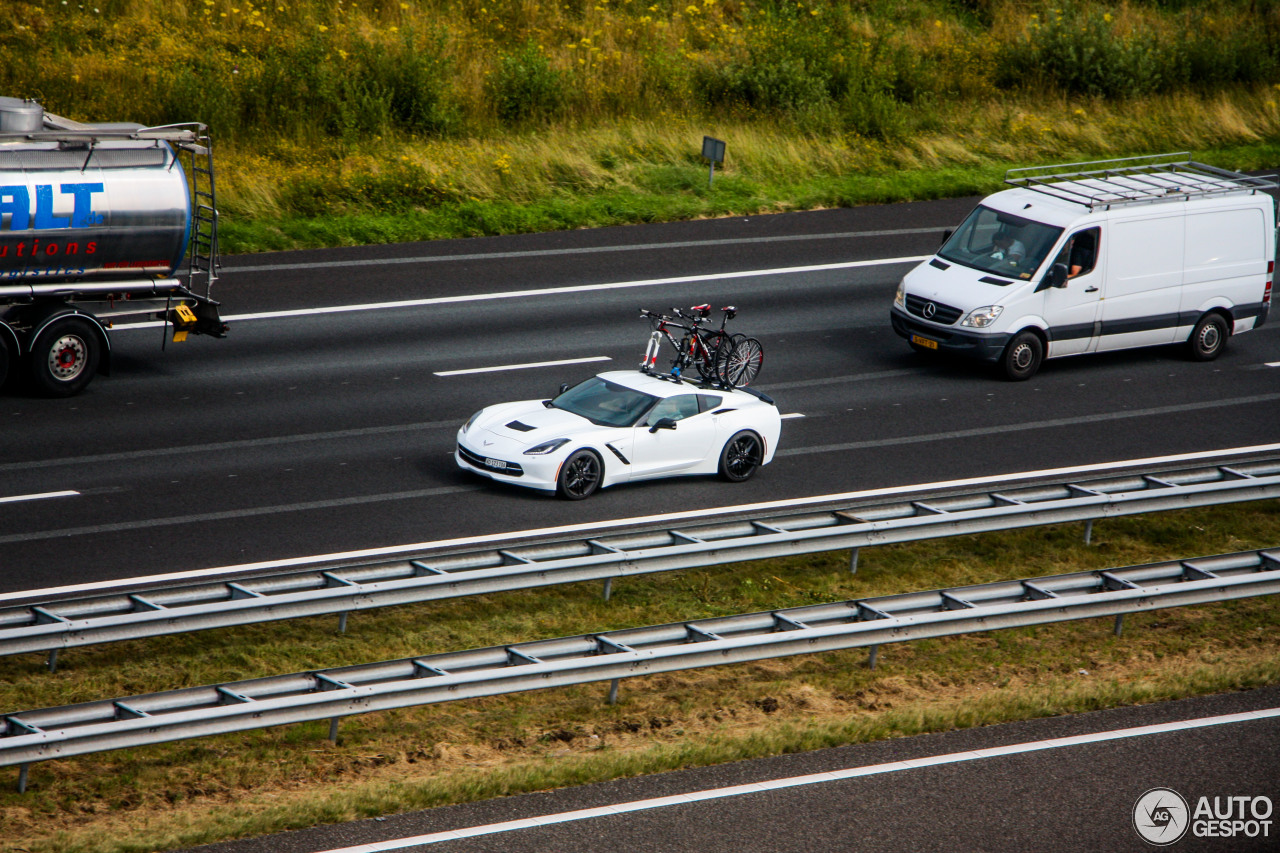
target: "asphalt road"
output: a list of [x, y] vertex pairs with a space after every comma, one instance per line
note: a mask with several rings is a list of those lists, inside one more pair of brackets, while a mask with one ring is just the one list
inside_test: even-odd
[[[116, 330], [113, 372], [70, 401], [0, 395], [0, 497], [75, 491], [75, 495], [0, 504], [0, 592], [56, 586], [718, 506], [1267, 443], [1280, 435], [1280, 368], [1280, 322], [1234, 339], [1223, 358], [1195, 364], [1168, 348], [1050, 361], [1030, 383], [1003, 383], [982, 366], [913, 354], [889, 327], [888, 310], [898, 280], [911, 263], [884, 261], [927, 255], [974, 203], [971, 199], [666, 225], [231, 258], [216, 292], [233, 327], [227, 340], [195, 339], [160, 351], [160, 328]], [[734, 327], [760, 338], [767, 352], [759, 382], [787, 415], [777, 460], [744, 485], [704, 478], [621, 486], [577, 504], [494, 484], [456, 469], [450, 455], [457, 426], [479, 407], [493, 402], [550, 395], [561, 382], [637, 363], [649, 329], [636, 312], [704, 302], [739, 306]], [[442, 372], [588, 357], [609, 362], [444, 376]]]
[[[803, 853], [864, 850], [890, 853], [928, 851], [1138, 851], [1158, 848], [1143, 841], [1134, 827], [1134, 809], [1145, 792], [1160, 786], [1183, 797], [1188, 809], [1175, 817], [1191, 821], [1184, 836], [1167, 850], [1236, 853], [1280, 848], [1280, 774], [1280, 726], [1274, 718], [1113, 739], [1088, 739], [1081, 744], [976, 758], [970, 752], [1280, 707], [1280, 686], [1250, 691], [883, 741], [442, 808], [199, 848], [199, 853], [317, 853], [446, 832], [677, 795], [905, 761], [918, 765], [896, 771], [676, 804], [421, 845], [394, 846], [404, 853], [605, 853]], [[1208, 824], [1194, 820], [1201, 796], [1225, 816], [1228, 797], [1249, 797], [1247, 820], [1265, 814], [1270, 826], [1227, 827], [1233, 837], [1207, 837]], [[946, 756], [948, 763], [923, 760]]]

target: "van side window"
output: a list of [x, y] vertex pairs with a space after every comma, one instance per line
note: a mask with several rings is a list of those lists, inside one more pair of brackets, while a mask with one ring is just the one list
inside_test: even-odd
[[1065, 264], [1068, 269], [1068, 278], [1074, 278], [1078, 276], [1087, 274], [1095, 268], [1100, 244], [1100, 227], [1094, 227], [1074, 234], [1060, 253], [1055, 262]]

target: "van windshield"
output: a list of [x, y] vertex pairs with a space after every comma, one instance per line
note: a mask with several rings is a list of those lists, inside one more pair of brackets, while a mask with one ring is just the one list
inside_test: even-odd
[[1062, 233], [1063, 229], [994, 210], [980, 205], [972, 212], [937, 253], [941, 258], [995, 275], [1025, 280], [1030, 278], [1039, 267]]

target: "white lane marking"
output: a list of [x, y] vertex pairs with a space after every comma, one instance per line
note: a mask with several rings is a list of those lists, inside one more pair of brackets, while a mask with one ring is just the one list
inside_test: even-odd
[[1034, 478], [1105, 472], [1130, 467], [1208, 460], [1216, 457], [1280, 451], [1280, 443], [1270, 444], [1067, 467], [875, 489], [852, 492], [685, 511], [583, 524], [577, 524], [459, 538], [244, 564], [34, 590], [0, 593], [0, 601], [56, 596], [144, 583], [148, 584], [189, 579], [207, 580], [223, 575], [296, 567], [335, 561], [388, 557], [403, 553], [474, 546], [509, 540], [570, 534], [578, 538], [589, 538], [592, 532], [634, 525], [702, 518], [718, 515], [796, 507], [823, 503], [900, 495], [924, 491], [1007, 482]]
[[783, 420], [790, 419], [804, 418], [806, 416], [802, 413], [797, 413], [793, 413], [783, 414], [779, 417]]
[[[933, 256], [929, 255], [782, 268], [721, 273], [596, 284], [474, 294], [387, 302], [265, 312], [224, 316], [223, 320], [229, 322], [380, 310], [390, 310], [444, 304], [476, 302], [668, 285], [767, 276], [805, 273], [920, 262]], [[114, 326], [113, 331], [159, 327], [165, 325], [164, 321], [149, 322]]]
[[606, 361], [610, 361], [611, 357], [601, 356], [581, 358], [487, 367], [435, 372], [436, 376], [443, 377], [533, 368], [547, 367]]
[[1270, 367], [1280, 367], [1280, 362], [1271, 362], [1269, 363], [1265, 363], [1264, 367], [1265, 366]]
[[0, 503], [10, 503], [63, 497], [76, 496], [80, 494], [80, 492], [72, 490], [59, 491], [33, 494], [9, 496], [0, 496]]
[[224, 267], [224, 274], [231, 274], [313, 269], [322, 269], [466, 261], [504, 260], [525, 258], [624, 252], [657, 251], [715, 246], [752, 245], [787, 242], [814, 241], [873, 237], [904, 236], [931, 233], [940, 234], [947, 226], [898, 229], [739, 238], [548, 249], [449, 255], [419, 256], [280, 264], [270, 264]]
[[382, 853], [448, 841], [494, 835], [524, 829], [567, 823], [777, 790], [788, 789], [951, 764], [959, 764], [991, 758], [1030, 753], [1262, 720], [1280, 717], [1280, 707], [1260, 710], [1120, 729], [905, 760], [691, 792], [464, 828], [322, 851], [317, 853]]

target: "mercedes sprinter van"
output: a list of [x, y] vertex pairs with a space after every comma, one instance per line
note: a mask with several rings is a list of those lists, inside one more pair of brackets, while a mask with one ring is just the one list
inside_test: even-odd
[[1276, 199], [1265, 192], [1278, 186], [1274, 181], [1219, 169], [1189, 160], [1185, 153], [1012, 170], [1005, 175], [1010, 188], [985, 198], [933, 256], [902, 278], [891, 311], [892, 328], [917, 351], [961, 354], [995, 363], [1006, 378], [1023, 381], [1036, 374], [1044, 358], [1182, 342], [1193, 359], [1209, 360], [1219, 356], [1229, 336], [1261, 326], [1269, 310], [1277, 250]]

